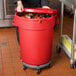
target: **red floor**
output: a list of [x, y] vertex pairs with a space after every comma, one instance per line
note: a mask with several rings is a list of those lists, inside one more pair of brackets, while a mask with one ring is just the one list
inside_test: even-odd
[[[41, 69], [41, 73], [38, 75], [37, 75], [35, 70], [33, 69], [28, 68], [27, 70], [24, 70], [23, 71], [21, 62], [20, 57], [20, 50], [19, 45], [16, 38], [16, 33], [15, 28], [0, 28], [0, 76], [76, 76], [76, 67], [75, 69], [71, 69], [70, 66], [70, 60], [65, 54], [63, 50], [62, 50], [60, 54], [58, 54], [56, 50], [56, 46], [59, 42], [59, 27], [58, 25], [54, 31], [53, 47], [52, 52], [53, 50], [52, 57], [52, 67], [50, 68]], [[63, 30], [65, 34], [68, 34], [71, 38], [72, 36], [72, 23], [73, 19], [68, 17], [67, 15], [64, 19], [65, 23], [64, 21], [64, 30]]]

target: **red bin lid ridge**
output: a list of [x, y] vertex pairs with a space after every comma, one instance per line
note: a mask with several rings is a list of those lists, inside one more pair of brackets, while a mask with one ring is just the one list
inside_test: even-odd
[[[56, 11], [58, 10], [54, 9], [49, 8], [51, 9], [47, 8], [25, 8], [21, 11], [27, 12], [36, 13], [43, 13], [52, 14], [56, 14], [58, 12]], [[17, 9], [14, 10], [17, 11]]]

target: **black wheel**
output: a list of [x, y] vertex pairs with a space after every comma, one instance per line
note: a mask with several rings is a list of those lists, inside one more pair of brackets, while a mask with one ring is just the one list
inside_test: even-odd
[[56, 24], [55, 23], [54, 30], [56, 28]]
[[74, 64], [70, 64], [70, 68], [74, 68]]
[[48, 67], [50, 68], [51, 66], [49, 63]]
[[26, 70], [27, 68], [24, 64], [23, 66], [23, 70]]
[[74, 16], [74, 14], [70, 14], [70, 18], [73, 18]]
[[60, 46], [56, 46], [57, 52], [60, 53], [61, 51], [61, 50]]
[[52, 67], [51, 63], [50, 65], [49, 63], [48, 68]]
[[37, 69], [36, 72], [38, 74], [40, 74], [40, 69]]

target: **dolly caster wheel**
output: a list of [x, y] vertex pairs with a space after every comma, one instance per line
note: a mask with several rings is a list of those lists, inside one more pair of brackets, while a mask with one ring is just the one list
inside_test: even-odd
[[23, 66], [23, 70], [26, 70], [27, 68], [24, 64]]
[[74, 64], [70, 64], [70, 68], [74, 69], [72, 68], [74, 68]]
[[55, 30], [56, 26], [56, 24], [54, 27]]
[[51, 64], [49, 64], [48, 67], [49, 69], [51, 66]]
[[74, 16], [74, 14], [70, 14], [70, 18], [73, 18]]
[[37, 69], [36, 72], [38, 74], [40, 74], [40, 69]]
[[60, 46], [56, 46], [57, 52], [60, 53], [61, 51], [61, 50]]

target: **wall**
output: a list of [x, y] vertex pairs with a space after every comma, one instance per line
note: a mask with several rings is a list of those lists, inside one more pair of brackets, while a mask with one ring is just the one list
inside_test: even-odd
[[3, 19], [3, 0], [0, 0], [0, 19]]
[[12, 21], [12, 19], [5, 19], [4, 12], [3, 14], [4, 10], [4, 9], [3, 5], [4, 7], [3, 1], [5, 0], [0, 0], [0, 27], [9, 27], [13, 26]]

